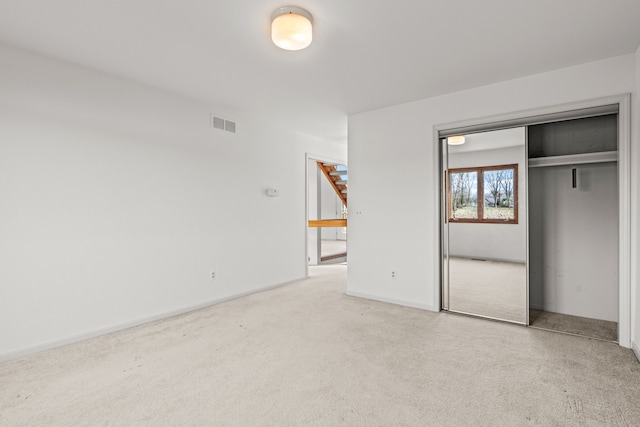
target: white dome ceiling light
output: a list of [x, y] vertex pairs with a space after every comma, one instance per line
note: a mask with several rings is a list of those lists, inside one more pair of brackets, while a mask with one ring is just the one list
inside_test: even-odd
[[286, 50], [300, 50], [309, 46], [312, 41], [312, 17], [310, 13], [304, 9], [294, 6], [281, 7], [274, 11], [271, 17], [272, 22], [271, 29], [272, 40], [276, 46]]
[[463, 135], [457, 135], [455, 136], [451, 136], [447, 138], [447, 144], [450, 145], [461, 145], [465, 143], [465, 136]]

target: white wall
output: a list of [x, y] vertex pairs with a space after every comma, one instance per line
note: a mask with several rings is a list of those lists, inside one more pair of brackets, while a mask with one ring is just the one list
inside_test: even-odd
[[[529, 233], [529, 281], [530, 307], [553, 312], [617, 322], [619, 315], [618, 255], [619, 235], [619, 221], [618, 172], [616, 163], [591, 164], [530, 168], [528, 177], [530, 210]], [[577, 188], [572, 188], [572, 167], [577, 168]]]
[[[482, 87], [354, 115], [349, 117], [349, 165], [350, 201], [348, 294], [361, 296], [435, 310], [439, 310], [439, 247], [438, 174], [439, 166], [433, 131], [435, 125], [631, 92], [636, 93], [636, 55], [627, 55]], [[632, 152], [640, 148], [637, 136], [633, 142]], [[393, 194], [393, 204], [379, 194]], [[633, 183], [637, 195], [638, 176]], [[403, 183], [399, 185], [389, 177], [395, 177]], [[390, 271], [396, 271], [395, 279], [391, 277]]]
[[[312, 152], [339, 159], [346, 157], [346, 148], [304, 135], [276, 129], [236, 114], [237, 135], [209, 128], [209, 114], [232, 115], [222, 108], [189, 100], [77, 66], [2, 46], [0, 50], [0, 303], [0, 358], [8, 357], [273, 286], [305, 277], [305, 152]], [[280, 197], [266, 197], [265, 188], [279, 188]], [[215, 269], [216, 280], [209, 279]]]
[[514, 164], [518, 163], [518, 224], [462, 223], [449, 222], [449, 252], [452, 256], [524, 263], [526, 259], [527, 241], [527, 216], [525, 176], [526, 177], [525, 163], [524, 130], [522, 136], [522, 147], [514, 147], [492, 150], [487, 150], [449, 154], [448, 159], [450, 168], [458, 168]]

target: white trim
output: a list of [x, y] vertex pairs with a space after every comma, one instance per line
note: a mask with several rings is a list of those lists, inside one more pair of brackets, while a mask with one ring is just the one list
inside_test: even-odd
[[205, 308], [239, 298], [281, 287], [299, 281], [306, 280], [306, 278], [301, 278], [273, 285], [262, 287], [216, 299], [206, 302], [188, 306], [158, 314], [153, 315], [133, 320], [108, 327], [96, 329], [92, 331], [74, 335], [40, 344], [0, 354], [0, 362], [14, 359], [47, 350], [82, 341], [88, 339], [107, 334], [127, 329], [159, 320], [161, 320]]
[[387, 297], [379, 295], [372, 294], [364, 292], [354, 291], [347, 291], [346, 295], [354, 297], [362, 298], [371, 300], [403, 306], [426, 310], [430, 311], [439, 312], [440, 310], [439, 306], [433, 306], [424, 304], [420, 304], [413, 301]]
[[309, 178], [309, 160], [311, 160], [315, 157], [309, 153], [305, 153], [305, 212], [304, 225], [305, 247], [304, 251], [305, 255], [304, 259], [305, 273], [305, 277], [309, 279], [309, 263], [310, 259], [309, 246], [309, 232], [308, 228], [309, 214], [309, 187], [310, 183]]
[[524, 137], [525, 141], [524, 170], [524, 178], [523, 185], [525, 205], [527, 213], [527, 220], [525, 226], [525, 237], [527, 247], [525, 251], [526, 296], [525, 325], [529, 326], [531, 322], [530, 313], [531, 304], [530, 291], [530, 255], [529, 250], [528, 237], [530, 234], [530, 222], [528, 217], [528, 213], [530, 208], [529, 193], [529, 170], [530, 164], [528, 156], [529, 142], [529, 126], [525, 126], [524, 129], [525, 133]]
[[434, 223], [434, 236], [438, 236], [438, 239], [434, 239], [435, 248], [433, 248], [436, 255], [433, 271], [433, 283], [438, 285], [434, 286], [432, 299], [434, 306], [433, 311], [440, 311], [443, 307], [442, 294], [443, 270], [443, 252], [442, 247], [444, 236], [441, 224], [444, 219], [443, 210], [445, 209], [443, 205], [442, 183], [442, 168], [443, 170], [441, 148], [442, 144], [440, 140], [438, 128], [434, 127], [434, 145], [433, 143], [434, 158], [438, 163], [437, 167], [433, 168], [434, 172], [435, 193], [437, 196], [438, 202], [433, 204], [433, 208], [434, 218], [438, 218]]
[[632, 242], [636, 237], [631, 235], [631, 122], [630, 94], [618, 96], [619, 109], [618, 120], [618, 175], [619, 197], [619, 306], [618, 339], [620, 345], [627, 348], [631, 347], [631, 268], [632, 264], [631, 253]]
[[636, 343], [632, 341], [631, 346], [632, 350], [634, 353], [639, 362], [640, 362], [640, 349]]
[[[470, 128], [476, 126], [486, 128], [493, 124], [499, 129], [502, 124], [512, 121], [563, 113], [578, 110], [618, 104], [618, 175], [619, 197], [619, 306], [618, 341], [620, 346], [630, 348], [631, 344], [631, 259], [631, 248], [636, 246], [636, 236], [632, 235], [631, 210], [631, 124], [630, 93], [617, 95], [569, 103], [478, 118], [438, 125], [434, 126], [433, 132], [436, 149], [439, 145], [439, 135], [453, 129], [464, 128]], [[438, 302], [442, 284], [440, 280], [440, 270], [437, 276]], [[440, 254], [441, 241], [435, 241], [434, 245], [435, 253]], [[440, 221], [437, 222], [438, 232], [434, 235], [440, 235]], [[435, 193], [439, 195], [439, 187]]]
[[[454, 130], [459, 133], [459, 128], [482, 128], [483, 130], [494, 130], [506, 128], [518, 127], [541, 123], [545, 123], [553, 121], [551, 115], [558, 115], [558, 120], [567, 120], [570, 118], [583, 117], [578, 110], [594, 111], [590, 109], [601, 107], [609, 106], [617, 104], [620, 106], [624, 101], [625, 97], [629, 97], [629, 93], [617, 95], [550, 106], [518, 111], [466, 120], [446, 123], [434, 126], [437, 131], [437, 136], [442, 132], [445, 136], [449, 130]], [[605, 110], [608, 114], [612, 114], [616, 111]], [[575, 112], [579, 114], [564, 114], [570, 112]], [[589, 113], [588, 116], [594, 115]]]

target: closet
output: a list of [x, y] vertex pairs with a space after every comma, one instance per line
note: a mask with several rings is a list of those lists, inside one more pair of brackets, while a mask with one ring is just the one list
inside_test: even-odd
[[[619, 105], [604, 105], [493, 122], [451, 127], [438, 131], [441, 150], [442, 309], [448, 311], [523, 324], [538, 328], [612, 341], [619, 341], [618, 320], [623, 317], [621, 302], [621, 253], [625, 248], [621, 222], [621, 179], [627, 175], [620, 171], [620, 129]], [[500, 190], [494, 196], [491, 184], [497, 174], [503, 176], [501, 188], [513, 188], [515, 192]], [[504, 219], [489, 216], [497, 210], [509, 211]]]
[[527, 126], [529, 231], [528, 236], [529, 305], [531, 326], [616, 341], [619, 300], [618, 291], [618, 262], [619, 204], [617, 152], [618, 130], [618, 114], [605, 115]]

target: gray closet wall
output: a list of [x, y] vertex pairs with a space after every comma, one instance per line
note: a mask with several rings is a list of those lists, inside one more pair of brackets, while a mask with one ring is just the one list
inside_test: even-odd
[[584, 317], [613, 321], [618, 321], [618, 176], [616, 156], [617, 146], [617, 114], [528, 126], [529, 245], [529, 304], [531, 308]]

